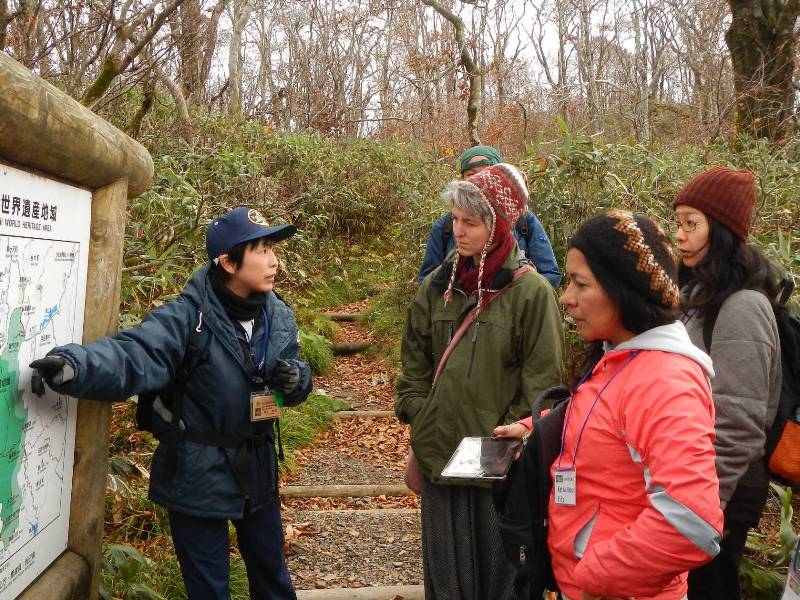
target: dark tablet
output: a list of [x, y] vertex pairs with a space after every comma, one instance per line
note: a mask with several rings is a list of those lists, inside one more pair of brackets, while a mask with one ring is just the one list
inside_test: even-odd
[[522, 440], [517, 439], [486, 437], [465, 437], [460, 443], [440, 475], [444, 478], [475, 480], [491, 480], [502, 479], [506, 476]]

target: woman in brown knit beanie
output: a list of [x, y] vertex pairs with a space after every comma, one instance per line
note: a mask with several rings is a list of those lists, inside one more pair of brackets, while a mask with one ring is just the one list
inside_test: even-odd
[[773, 299], [777, 296], [776, 276], [770, 264], [757, 248], [747, 243], [756, 196], [754, 177], [750, 172], [718, 167], [699, 174], [683, 187], [673, 201], [677, 245], [680, 251], [679, 278], [684, 323], [694, 344], [712, 357], [716, 375], [711, 382], [716, 414], [716, 463], [720, 486], [720, 502], [724, 509], [725, 533], [718, 556], [710, 563], [690, 573], [688, 599], [693, 600], [737, 600], [741, 597], [738, 570], [749, 529], [757, 525], [767, 496], [769, 479], [764, 463], [765, 432], [776, 416], [781, 383], [780, 346]]

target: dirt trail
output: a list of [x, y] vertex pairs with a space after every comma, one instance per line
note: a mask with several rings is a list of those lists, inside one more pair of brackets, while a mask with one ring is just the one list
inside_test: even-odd
[[[422, 575], [418, 497], [373, 495], [363, 497], [329, 498], [312, 497], [283, 500], [283, 517], [289, 551], [289, 568], [297, 590], [422, 584]], [[298, 452], [298, 467], [283, 483], [290, 486], [402, 484], [408, 441], [408, 429], [393, 416], [340, 419], [311, 446]], [[353, 410], [392, 410], [395, 374], [379, 357], [358, 354], [336, 357], [335, 367], [329, 375], [315, 377], [315, 387], [349, 403]], [[371, 334], [358, 323], [341, 322], [337, 343], [372, 339]], [[336, 308], [336, 312], [363, 312], [367, 301]]]

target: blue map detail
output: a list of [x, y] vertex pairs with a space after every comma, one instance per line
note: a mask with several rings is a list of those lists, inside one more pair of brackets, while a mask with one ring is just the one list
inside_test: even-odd
[[46, 309], [46, 317], [42, 320], [40, 324], [39, 333], [41, 333], [59, 312], [59, 308], [57, 304], [51, 308]]

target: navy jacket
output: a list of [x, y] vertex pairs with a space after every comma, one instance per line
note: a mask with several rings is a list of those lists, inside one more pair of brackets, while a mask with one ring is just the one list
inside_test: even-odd
[[[528, 222], [528, 234], [529, 240], [523, 239], [515, 226], [512, 230], [520, 248], [537, 269], [551, 284], [556, 289], [560, 283], [561, 275], [550, 242], [540, 221], [529, 209], [526, 214]], [[423, 260], [418, 278], [420, 285], [428, 274], [443, 263], [445, 257], [455, 246], [455, 238], [451, 237], [446, 248], [444, 248], [443, 239], [444, 226], [447, 214], [434, 222], [428, 238], [425, 256]]]
[[[228, 317], [212, 289], [207, 265], [194, 273], [179, 298], [155, 309], [136, 327], [85, 345], [70, 344], [53, 349], [50, 353], [64, 355], [75, 367], [75, 377], [58, 389], [72, 396], [110, 401], [121, 401], [143, 392], [163, 389], [170, 384], [182, 362], [191, 334], [202, 312], [202, 324], [210, 334], [207, 359], [198, 364], [186, 384], [182, 419], [187, 429], [243, 436], [269, 435], [269, 442], [248, 450], [245, 462], [249, 469], [252, 491], [248, 499], [242, 494], [231, 466], [237, 450], [197, 444], [181, 439], [177, 446], [177, 472], [173, 479], [166, 477], [166, 444], [160, 444], [155, 451], [151, 467], [150, 498], [169, 509], [200, 517], [233, 519], [242, 518], [246, 500], [254, 510], [276, 497], [276, 456], [271, 421], [251, 422], [250, 417], [250, 394], [264, 387], [252, 383], [253, 367], [245, 352], [248, 347], [243, 330]], [[287, 405], [298, 404], [306, 398], [312, 387], [311, 370], [299, 357], [298, 331], [292, 311], [273, 293], [268, 293], [265, 305], [269, 328], [265, 370], [268, 383], [278, 357], [292, 362], [300, 368], [301, 380], [294, 392], [284, 398]], [[263, 343], [265, 328], [262, 322], [252, 333], [252, 349]]]

